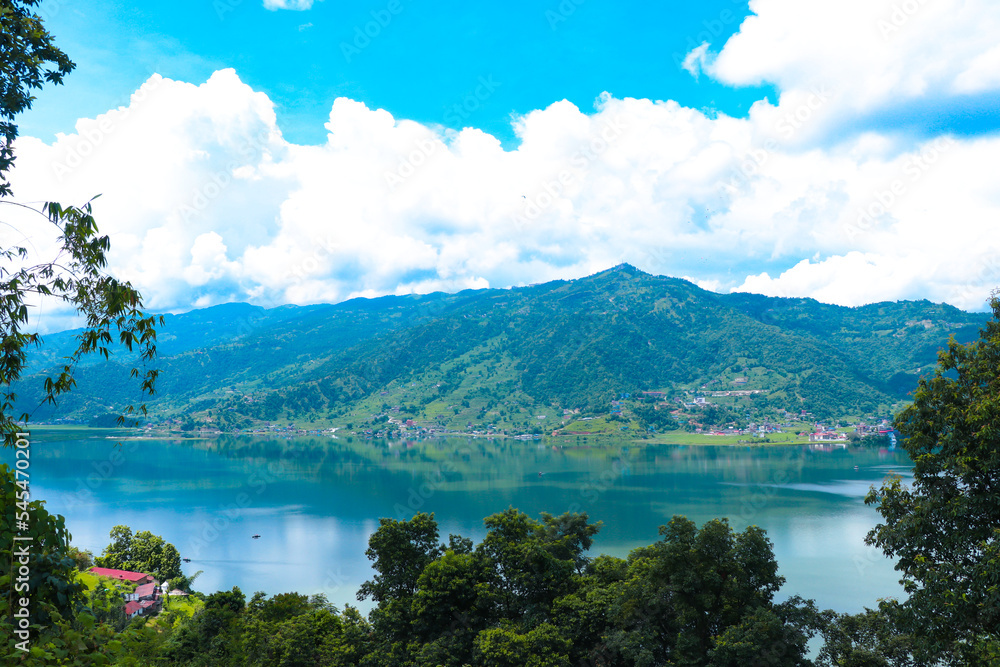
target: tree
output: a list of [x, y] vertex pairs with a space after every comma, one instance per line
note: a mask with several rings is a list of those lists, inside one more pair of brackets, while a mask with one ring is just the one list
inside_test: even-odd
[[780, 604], [773, 604], [773, 597], [785, 580], [778, 573], [771, 545], [763, 530], [753, 525], [741, 533], [735, 533], [725, 520], [708, 521], [701, 529], [684, 517], [676, 516], [659, 530], [664, 540], [635, 550], [628, 557], [627, 568], [608, 560], [602, 561], [603, 578], [608, 579], [607, 626], [599, 632], [607, 637], [605, 650], [628, 664], [739, 665], [806, 665], [806, 641], [825, 625], [830, 614], [818, 612], [812, 602], [793, 597]]
[[[82, 356], [96, 352], [108, 358], [110, 344], [116, 339], [130, 351], [139, 349], [139, 364], [131, 370], [132, 378], [142, 376], [140, 387], [145, 394], [153, 393], [158, 372], [145, 366], [155, 356], [156, 324], [164, 321], [142, 313], [142, 297], [135, 288], [104, 273], [110, 244], [108, 236], [100, 236], [89, 202], [79, 207], [48, 202], [40, 210], [9, 200], [12, 191], [6, 176], [14, 162], [13, 143], [18, 131], [13, 117], [31, 107], [33, 91], [47, 82], [58, 84], [75, 66], [55, 45], [40, 19], [30, 11], [40, 0], [0, 0], [0, 203], [37, 212], [56, 228], [60, 250], [55, 258], [45, 259], [33, 257], [23, 245], [0, 243], [0, 384], [8, 389], [0, 394], [0, 428], [7, 446], [12, 446], [18, 429], [12, 410], [17, 396], [10, 386], [21, 378], [26, 362], [28, 345], [41, 345], [42, 339], [37, 333], [26, 331], [30, 311], [44, 299], [70, 304], [86, 321], [77, 349], [65, 361], [58, 375], [44, 379], [42, 402], [55, 403], [58, 396], [75, 386], [74, 371]], [[128, 405], [119, 416], [122, 422], [136, 410]], [[25, 412], [18, 417], [25, 422], [31, 415]], [[145, 415], [145, 407], [140, 405], [139, 412]]]
[[18, 132], [13, 120], [16, 115], [30, 108], [33, 98], [31, 91], [42, 87], [45, 82], [60, 84], [64, 76], [74, 69], [75, 65], [62, 51], [55, 47], [51, 36], [42, 24], [40, 18], [30, 12], [30, 8], [39, 4], [41, 0], [1, 0], [0, 5], [0, 141], [0, 197], [10, 196], [11, 191], [5, 175], [14, 163], [13, 144]]
[[[4, 621], [18, 606], [17, 601], [29, 590], [31, 594], [30, 609], [33, 623], [49, 622], [52, 608], [64, 617], [71, 620], [83, 600], [83, 586], [74, 581], [75, 562], [70, 552], [70, 536], [62, 516], [49, 514], [40, 500], [28, 501], [22, 482], [18, 483], [13, 470], [0, 464], [0, 513], [2, 529], [0, 536], [0, 614]], [[28, 555], [26, 579], [17, 580], [22, 551]]]
[[111, 543], [103, 550], [102, 555], [94, 559], [97, 566], [101, 567], [141, 572], [153, 575], [158, 581], [166, 581], [182, 577], [179, 552], [172, 544], [166, 542], [162, 537], [154, 535], [149, 531], [140, 531], [133, 536], [131, 528], [124, 525], [118, 525], [110, 530]]
[[234, 586], [230, 591], [219, 591], [206, 598], [204, 607], [172, 636], [163, 656], [170, 663], [209, 665], [246, 664], [240, 641], [243, 621], [242, 616], [246, 606], [245, 596], [239, 588]]
[[870, 491], [865, 502], [876, 507], [884, 520], [867, 535], [867, 542], [882, 549], [887, 556], [896, 558], [908, 598], [898, 606], [900, 629], [911, 634], [920, 657], [969, 665], [984, 664], [1000, 654], [1000, 298], [995, 294], [991, 301], [993, 316], [976, 341], [963, 345], [951, 339], [946, 350], [939, 351], [939, 365], [932, 377], [920, 379], [912, 404], [895, 417], [895, 426], [903, 436], [902, 446], [914, 462], [912, 485], [906, 487], [898, 476], [890, 479], [878, 489]]
[[398, 521], [386, 518], [380, 519], [380, 526], [370, 538], [366, 555], [373, 563], [373, 568], [377, 573], [373, 580], [364, 582], [358, 593], [358, 599], [363, 600], [370, 597], [377, 603], [411, 597], [416, 592], [417, 582], [424, 568], [440, 554], [437, 525], [433, 514], [418, 513], [409, 521]]
[[[54, 664], [77, 665], [108, 664], [108, 657], [115, 649], [109, 642], [113, 633], [110, 627], [97, 626], [95, 616], [85, 608], [84, 586], [74, 581], [75, 561], [69, 547], [70, 536], [62, 516], [49, 514], [40, 500], [29, 501], [22, 495], [24, 488], [10, 468], [0, 464], [0, 562], [0, 663], [24, 665], [30, 667]], [[22, 610], [27, 610], [28, 617], [21, 622]], [[27, 551], [27, 565], [21, 560]], [[26, 608], [21, 600], [29, 602]]]
[[569, 655], [571, 645], [570, 641], [559, 633], [559, 629], [548, 623], [542, 623], [530, 631], [522, 633], [511, 627], [501, 627], [480, 632], [475, 642], [476, 646], [477, 664], [487, 667], [571, 667]]
[[485, 558], [491, 573], [491, 586], [496, 593], [501, 615], [507, 618], [543, 618], [547, 616], [555, 599], [572, 591], [576, 583], [574, 575], [579, 573], [588, 562], [583, 553], [591, 547], [593, 537], [599, 530], [601, 524], [588, 524], [586, 513], [567, 513], [557, 518], [544, 512], [540, 523], [513, 508], [490, 516], [483, 520], [489, 531], [476, 552]]
[[888, 607], [878, 610], [866, 609], [863, 613], [838, 615], [823, 632], [825, 642], [818, 655], [818, 664], [840, 667], [916, 667], [918, 663], [912, 657], [911, 638], [898, 632], [891, 620], [894, 616], [891, 607], [893, 603], [884, 603]]

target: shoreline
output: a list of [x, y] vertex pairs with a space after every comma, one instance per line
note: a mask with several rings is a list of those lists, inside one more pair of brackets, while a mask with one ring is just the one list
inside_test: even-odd
[[[543, 435], [539, 438], [500, 434], [478, 434], [455, 432], [424, 434], [410, 438], [406, 437], [393, 438], [388, 441], [410, 442], [446, 438], [457, 438], [503, 440], [514, 440], [530, 443], [543, 443], [552, 445], [580, 447], [616, 444], [631, 446], [654, 445], [754, 447], [820, 445], [849, 446], [850, 440], [810, 441], [789, 433], [778, 433], [766, 439], [750, 438], [740, 435], [718, 435], [700, 434], [681, 431], [673, 431], [646, 437], [630, 437], [599, 433], [589, 434]], [[184, 433], [177, 431], [144, 431], [137, 433], [131, 429], [69, 425], [39, 425], [28, 429], [63, 434], [85, 434], [126, 441], [158, 440], [199, 441], [215, 440], [223, 436], [282, 439], [289, 440], [312, 437], [321, 437], [340, 441], [346, 436], [334, 434], [342, 429], [338, 427], [328, 432], [242, 432]], [[387, 440], [352, 433], [349, 437], [365, 441], [383, 441]]]

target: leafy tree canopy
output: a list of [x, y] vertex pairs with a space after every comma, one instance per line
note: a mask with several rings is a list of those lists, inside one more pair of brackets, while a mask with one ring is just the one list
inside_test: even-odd
[[118, 525], [110, 530], [111, 543], [104, 549], [101, 556], [94, 559], [96, 566], [140, 572], [153, 575], [160, 582], [182, 577], [180, 554], [173, 545], [164, 541], [162, 537], [154, 535], [149, 531], [140, 531], [133, 536], [131, 528], [123, 525]]
[[1000, 656], [1000, 299], [995, 295], [991, 302], [993, 315], [978, 339], [964, 346], [953, 341], [939, 355], [939, 366], [932, 377], [921, 379], [912, 404], [898, 415], [894, 424], [904, 437], [902, 445], [914, 460], [913, 485], [904, 485], [898, 476], [869, 493], [865, 502], [876, 506], [884, 521], [871, 531], [866, 540], [896, 559], [904, 587], [910, 596], [897, 608], [902, 630], [910, 632], [923, 658], [947, 660], [960, 664], [987, 664], [986, 655]]
[[372, 616], [370, 665], [520, 665], [557, 666], [581, 664], [807, 665], [806, 644], [833, 616], [796, 597], [776, 605], [772, 598], [783, 582], [764, 531], [754, 526], [736, 534], [725, 521], [711, 521], [700, 527], [680, 516], [661, 528], [662, 541], [633, 551], [627, 560], [603, 556], [593, 560], [585, 556], [599, 527], [588, 522], [586, 514], [542, 515], [540, 522], [513, 508], [486, 518], [487, 535], [474, 549], [468, 540], [451, 535], [448, 545], [439, 544], [433, 515], [418, 514], [410, 521], [385, 520], [371, 538], [369, 554], [379, 575], [363, 585], [360, 595], [380, 596]]

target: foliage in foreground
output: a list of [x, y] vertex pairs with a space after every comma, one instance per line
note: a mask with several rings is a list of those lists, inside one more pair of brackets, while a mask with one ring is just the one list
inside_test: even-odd
[[870, 532], [866, 540], [896, 559], [909, 598], [892, 610], [902, 628], [916, 636], [916, 650], [924, 660], [940, 660], [959, 665], [1000, 664], [1000, 298], [994, 296], [991, 302], [994, 317], [982, 331], [978, 340], [964, 346], [951, 340], [948, 349], [940, 352], [938, 369], [932, 377], [920, 380], [912, 405], [899, 414], [894, 425], [904, 436], [903, 446], [914, 462], [913, 484], [907, 488], [897, 476], [869, 494], [865, 502], [876, 505], [884, 521]]
[[[0, 567], [0, 663], [7, 665], [107, 665], [118, 644], [112, 627], [98, 623], [86, 605], [82, 585], [75, 581], [75, 563], [69, 543], [70, 536], [62, 516], [49, 514], [40, 500], [29, 501], [10, 467], [0, 464]], [[14, 527], [18, 527], [17, 537], [26, 539], [15, 540]], [[27, 607], [21, 604], [22, 599], [30, 601]], [[27, 616], [20, 615], [27, 608]]]
[[592, 560], [585, 555], [598, 528], [584, 514], [544, 515], [539, 522], [513, 508], [485, 519], [488, 531], [481, 544], [453, 534], [442, 544], [433, 515], [419, 514], [407, 522], [383, 518], [367, 549], [377, 575], [362, 586], [357, 596], [377, 603], [367, 620], [350, 606], [340, 612], [321, 598], [289, 593], [266, 598], [259, 592], [248, 601], [238, 588], [208, 596], [203, 610], [176, 629], [159, 633], [155, 656], [145, 648], [145, 664], [224, 665], [508, 666], [631, 665], [687, 664], [692, 665], [808, 665], [805, 643], [833, 617], [831, 612], [819, 612], [812, 603], [794, 597], [780, 604], [772, 600], [782, 581], [765, 532], [755, 526], [736, 534], [724, 520], [711, 521], [700, 527], [680, 516], [661, 529], [662, 541], [633, 551], [627, 559], [602, 556]]

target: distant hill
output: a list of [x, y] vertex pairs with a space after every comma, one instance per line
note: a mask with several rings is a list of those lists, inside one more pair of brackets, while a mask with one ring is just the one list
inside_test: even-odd
[[[508, 431], [551, 430], [561, 424], [563, 411], [602, 416], [623, 393], [637, 399], [643, 391], [664, 392], [657, 400], [680, 403], [722, 392], [757, 392], [737, 398], [714, 398], [735, 413], [773, 414], [780, 409], [809, 411], [819, 418], [887, 412], [906, 398], [919, 376], [934, 367], [937, 351], [953, 334], [962, 343], [974, 339], [989, 316], [929, 302], [880, 303], [857, 308], [826, 305], [810, 299], [787, 299], [748, 294], [714, 294], [681, 279], [648, 275], [626, 264], [585, 278], [517, 288], [353, 300], [339, 304], [266, 310], [244, 304], [232, 304], [169, 317], [159, 336], [161, 378], [156, 399], [147, 403], [153, 416], [191, 415], [227, 427], [288, 420], [319, 425], [371, 422], [380, 414], [463, 429], [491, 425]], [[87, 419], [141, 399], [119, 362], [89, 364], [79, 370], [77, 390], [62, 400], [57, 410], [38, 409], [34, 419], [70, 416]], [[54, 360], [70, 334], [50, 335], [40, 359]], [[22, 408], [37, 399], [37, 376], [19, 386]]]

